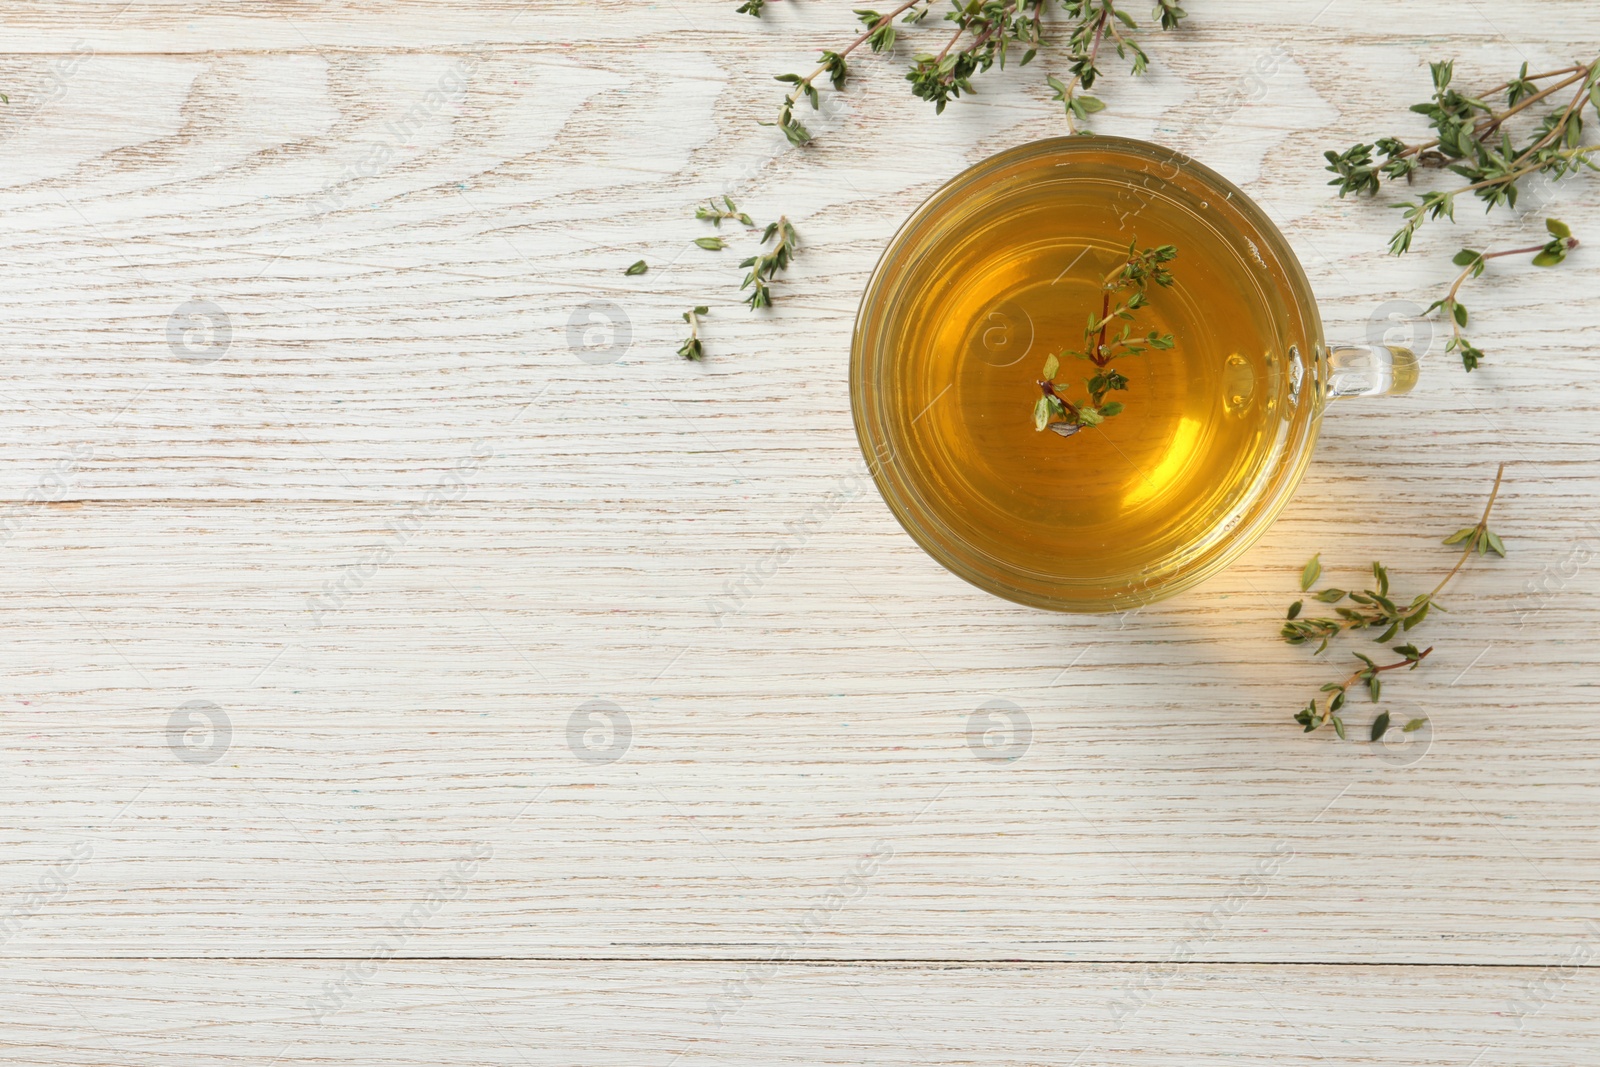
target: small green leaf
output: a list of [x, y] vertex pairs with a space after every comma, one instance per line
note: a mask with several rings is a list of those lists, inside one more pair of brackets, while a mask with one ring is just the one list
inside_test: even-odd
[[1491, 531], [1485, 529], [1484, 535], [1484, 539], [1487, 543], [1489, 548], [1502, 558], [1505, 558], [1506, 554], [1505, 548], [1499, 536]]
[[1546, 218], [1546, 225], [1547, 231], [1555, 238], [1564, 240], [1571, 237], [1571, 233], [1570, 228], [1564, 223], [1553, 218]]
[[725, 246], [723, 240], [718, 237], [702, 237], [694, 239], [694, 243], [702, 249], [714, 251], [722, 250]]
[[1303, 567], [1300, 578], [1300, 589], [1305, 592], [1316, 582], [1321, 573], [1320, 552], [1311, 558]]
[[1330, 720], [1337, 734], [1341, 740], [1347, 739], [1345, 727], [1342, 718], [1336, 715], [1331, 715]]
[[1532, 262], [1535, 266], [1546, 267], [1554, 266], [1565, 260], [1564, 250], [1556, 251], [1546, 248], [1533, 257]]
[[1303, 601], [1297, 600], [1291, 604], [1287, 611], [1286, 618], [1292, 620], [1297, 618], [1301, 611], [1303, 605]]
[[1380, 713], [1372, 724], [1370, 737], [1371, 741], [1376, 742], [1382, 739], [1389, 729], [1391, 718], [1390, 713], [1386, 710]]
[[1418, 730], [1428, 722], [1427, 718], [1415, 718], [1407, 722], [1402, 728], [1402, 733], [1410, 733]]
[[1459, 543], [1468, 539], [1476, 532], [1477, 527], [1470, 527], [1461, 529], [1444, 539], [1442, 543], [1446, 545], [1451, 545]]
[[1084, 95], [1080, 95], [1075, 98], [1075, 102], [1078, 103], [1083, 111], [1091, 113], [1099, 112], [1104, 110], [1106, 105], [1101, 101], [1095, 97]]
[[1468, 321], [1468, 312], [1464, 305], [1457, 302], [1452, 304], [1452, 314], [1456, 323], [1461, 326], [1465, 326]]
[[1103, 405], [1100, 409], [1101, 414], [1106, 417], [1111, 417], [1120, 414], [1124, 409], [1123, 403], [1119, 401], [1111, 401]]
[[1049, 406], [1046, 398], [1042, 394], [1037, 400], [1034, 411], [1034, 423], [1036, 431], [1044, 431], [1049, 419]]
[[1329, 588], [1323, 590], [1315, 595], [1315, 599], [1324, 603], [1336, 603], [1341, 600], [1346, 596], [1346, 591], [1335, 588]]
[[1054, 354], [1050, 354], [1046, 358], [1043, 369], [1043, 377], [1047, 380], [1052, 380], [1058, 372], [1060, 366], [1058, 357]]
[[634, 276], [641, 275], [647, 272], [648, 266], [645, 260], [641, 259], [629, 266], [624, 272], [626, 276]]
[[1466, 266], [1478, 259], [1481, 253], [1465, 247], [1453, 257], [1452, 261], [1455, 265], [1462, 266]]

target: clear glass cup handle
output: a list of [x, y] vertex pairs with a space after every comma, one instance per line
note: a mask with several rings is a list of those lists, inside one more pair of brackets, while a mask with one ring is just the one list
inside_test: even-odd
[[1418, 378], [1418, 360], [1412, 351], [1402, 347], [1382, 345], [1333, 346], [1328, 353], [1327, 399], [1403, 394], [1411, 390]]

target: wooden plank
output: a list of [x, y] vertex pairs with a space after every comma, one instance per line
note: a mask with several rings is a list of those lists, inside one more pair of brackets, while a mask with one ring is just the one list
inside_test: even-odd
[[1020, 966], [617, 963], [593, 960], [550, 962], [352, 961], [8, 963], [0, 1062], [29, 1064], [252, 1065], [337, 1062], [355, 1065], [726, 1064], [1126, 1064], [1408, 1065], [1590, 1062], [1600, 1001], [1594, 970], [1568, 958], [1547, 969], [1229, 966]]
[[[866, 893], [807, 945], [826, 958], [1157, 959], [1283, 848], [1293, 855], [1199, 954], [1205, 959], [1546, 963], [1594, 916], [1591, 890], [1599, 854], [1587, 657], [1569, 635], [1594, 628], [1594, 568], [1536, 599], [1522, 591], [1563, 550], [1562, 531], [1525, 534], [1527, 500], [1512, 482], [1502, 523], [1513, 557], [1473, 564], [1432, 635], [1436, 656], [1388, 689], [1395, 715], [1430, 717], [1430, 733], [1399, 750], [1301, 735], [1288, 716], [1340, 663], [1320, 663], [1274, 637], [1307, 541], [1324, 529], [1308, 515], [1198, 593], [1118, 619], [1053, 618], [989, 598], [936, 568], [865, 493], [841, 508], [731, 610], [709, 598], [769, 557], [801, 511], [626, 518], [608, 509], [454, 504], [430, 510], [363, 506], [63, 505], [35, 508], [7, 546], [5, 776], [0, 781], [4, 900], [32, 893], [80, 840], [95, 852], [22, 926], [5, 953], [47, 956], [345, 954], [401, 914], [468, 849], [494, 849], [468, 894], [416, 940], [420, 951], [448, 955], [759, 957], [881, 841], [895, 852]], [[1390, 563], [1402, 590], [1443, 567], [1449, 551], [1421, 536], [1396, 539]], [[1354, 573], [1364, 538], [1319, 538], [1332, 576]], [[982, 709], [1009, 700], [1028, 723], [1027, 739]], [[194, 700], [221, 707], [231, 733], [210, 737]], [[591, 701], [611, 701], [628, 725], [590, 716]], [[1372, 715], [1362, 702], [1350, 714], [1358, 733]]]

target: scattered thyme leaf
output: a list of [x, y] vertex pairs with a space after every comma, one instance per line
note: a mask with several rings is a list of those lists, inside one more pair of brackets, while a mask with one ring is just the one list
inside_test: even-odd
[[624, 273], [627, 276], [634, 276], [641, 275], [647, 272], [649, 268], [645, 260], [641, 259], [627, 267]]
[[720, 251], [726, 246], [720, 237], [701, 237], [694, 239], [693, 243], [703, 249], [711, 251]]

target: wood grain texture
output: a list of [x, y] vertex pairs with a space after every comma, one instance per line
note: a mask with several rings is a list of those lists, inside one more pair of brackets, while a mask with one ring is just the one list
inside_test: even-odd
[[[1196, 2], [1184, 32], [1152, 38], [1148, 77], [1108, 76], [1096, 129], [1171, 143], [1244, 185], [1299, 249], [1331, 338], [1408, 340], [1425, 353], [1422, 384], [1407, 398], [1344, 402], [1326, 419], [1312, 471], [1282, 521], [1234, 568], [1180, 599], [1109, 619], [1056, 618], [990, 598], [941, 570], [904, 535], [870, 487], [851, 427], [845, 361], [859, 291], [893, 229], [937, 184], [996, 149], [1062, 131], [1038, 69], [993, 74], [940, 117], [907, 96], [896, 62], [869, 62], [815, 121], [819, 144], [797, 153], [767, 128], [775, 82], [848, 32], [849, 4], [774, 2], [758, 23], [724, 0], [558, 7], [543, 3], [24, 3], [6, 4], [0, 274], [0, 539], [8, 595], [0, 604], [0, 1063], [881, 1062], [956, 1063], [1593, 1063], [1600, 828], [1595, 637], [1600, 636], [1595, 254], [1586, 243], [1557, 271], [1496, 262], [1468, 300], [1487, 365], [1468, 377], [1421, 310], [1448, 285], [1454, 248], [1528, 243], [1551, 213], [1600, 242], [1600, 180], [1534, 188], [1514, 212], [1430, 226], [1404, 261], [1382, 255], [1396, 213], [1379, 203], [1331, 198], [1319, 153], [1382, 133], [1427, 88], [1426, 60], [1452, 55], [1469, 85], [1600, 51], [1600, 21], [1588, 0]], [[1339, 669], [1273, 639], [1306, 555], [1350, 583], [1376, 554], [1406, 591], [1428, 587], [1451, 561], [1437, 539], [1475, 517], [1499, 461], [1510, 463], [1497, 515], [1511, 558], [1472, 564], [1431, 629], [1429, 664], [1388, 687], [1395, 717], [1429, 716], [1431, 729], [1398, 749], [1301, 735], [1289, 715]], [[806, 242], [769, 315], [739, 305], [737, 256], [695, 249], [694, 202], [727, 191], [761, 220], [787, 211]], [[389, 956], [352, 1005], [317, 1023], [300, 1000], [381, 950]], [[709, 301], [704, 366], [675, 358], [684, 307]], [[755, 973], [758, 991], [721, 1027], [709, 1003]], [[1109, 1005], [1138, 987], [1155, 993], [1125, 1024]]]
[[[987, 966], [783, 963], [769, 966], [597, 961], [551, 963], [390, 960], [358, 978], [329, 963], [269, 961], [51, 963], [16, 961], [8, 967], [0, 1063], [141, 1065], [327, 1063], [362, 1065], [725, 1064], [1128, 1064], [1339, 1064], [1401, 1067], [1504, 1062], [1535, 1065], [1593, 1063], [1593, 1019], [1600, 1005], [1592, 968], [1560, 964], [1553, 968], [1204, 966], [1159, 970], [1126, 965]], [[337, 1010], [315, 1005], [341, 979], [348, 992]]]

